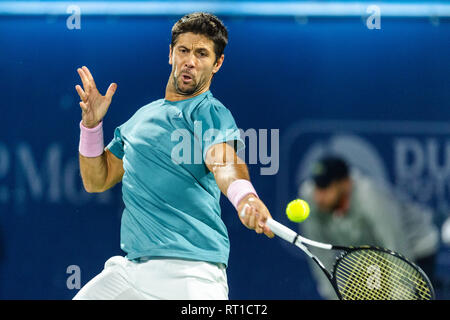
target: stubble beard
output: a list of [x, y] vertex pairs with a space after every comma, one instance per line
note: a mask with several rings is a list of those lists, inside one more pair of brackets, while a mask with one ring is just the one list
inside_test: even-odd
[[192, 80], [194, 83], [192, 87], [187, 87], [186, 89], [182, 89], [179, 85], [179, 81], [181, 81], [182, 83], [183, 80], [175, 75], [175, 72], [173, 75], [173, 81], [174, 87], [177, 93], [181, 95], [189, 96], [194, 94], [197, 90], [198, 89], [198, 85], [195, 80], [193, 77]]

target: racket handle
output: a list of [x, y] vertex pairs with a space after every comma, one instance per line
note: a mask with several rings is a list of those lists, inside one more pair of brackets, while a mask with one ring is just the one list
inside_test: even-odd
[[[308, 239], [301, 236], [297, 233], [289, 228], [271, 218], [267, 218], [266, 224], [274, 234], [283, 239], [298, 246], [301, 243], [307, 244], [316, 247], [329, 250], [333, 249], [333, 246], [331, 244], [327, 244]], [[248, 206], [246, 203], [240, 213], [240, 215], [243, 219], [245, 216], [245, 211]]]
[[[293, 243], [297, 236], [297, 233], [285, 226], [276, 221], [271, 218], [267, 218], [266, 224], [274, 234], [283, 239], [289, 242]], [[246, 204], [245, 204], [240, 213], [240, 217], [243, 218], [245, 217], [245, 212], [246, 208], [250, 205]]]
[[294, 241], [297, 237], [298, 236], [296, 232], [276, 221], [271, 218], [267, 218], [266, 224], [274, 234], [283, 239], [291, 243], [294, 243]]

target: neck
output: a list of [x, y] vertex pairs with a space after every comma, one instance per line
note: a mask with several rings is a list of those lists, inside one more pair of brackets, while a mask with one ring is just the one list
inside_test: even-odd
[[210, 82], [208, 82], [206, 86], [203, 88], [201, 88], [193, 93], [189, 95], [181, 94], [180, 93], [176, 91], [172, 75], [171, 75], [166, 86], [165, 97], [166, 100], [176, 102], [174, 101], [179, 101], [187, 99], [192, 98], [208, 91], [210, 86]]

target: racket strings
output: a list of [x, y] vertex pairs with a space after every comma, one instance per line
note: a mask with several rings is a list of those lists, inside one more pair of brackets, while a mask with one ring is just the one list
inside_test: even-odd
[[[348, 281], [350, 276], [353, 276], [352, 282], [348, 282], [347, 286], [354, 290], [351, 298], [368, 298], [372, 299], [376, 298], [381, 299], [393, 298], [398, 299], [410, 299], [414, 298], [417, 291], [412, 284], [407, 281], [412, 279], [404, 277], [405, 268], [401, 267], [397, 270], [390, 267], [386, 262], [391, 262], [384, 259], [380, 259], [374, 260], [374, 257], [371, 256], [363, 266], [365, 270], [373, 269], [366, 274], [373, 274], [359, 279], [355, 278], [354, 268], [356, 262], [356, 267], [361, 267], [360, 260], [348, 259], [353, 262], [347, 266], [354, 269], [344, 268], [347, 272], [346, 276]], [[389, 281], [381, 281], [381, 276], [390, 274]], [[421, 282], [422, 281], [415, 281], [414, 285], [425, 288]], [[370, 284], [370, 278], [375, 281]], [[401, 263], [407, 266], [410, 266], [405, 263]], [[354, 282], [356, 279], [360, 282]], [[341, 291], [343, 288], [341, 285], [340, 287]], [[354, 295], [358, 292], [358, 296]], [[366, 283], [363, 282], [365, 278]]]
[[[427, 284], [423, 280], [418, 272], [419, 277], [415, 279], [407, 278], [406, 279], [405, 274], [411, 270], [415, 271], [410, 265], [405, 262], [399, 259], [399, 264], [395, 266], [399, 268], [393, 268], [385, 262], [389, 261], [385, 259], [381, 256], [378, 256], [378, 258], [383, 258], [382, 263], [386, 267], [390, 273], [391, 271], [393, 276], [397, 276], [397, 280], [401, 282], [405, 286], [411, 287], [410, 281], [412, 281], [415, 285], [423, 290], [427, 290]], [[368, 261], [372, 262], [371, 266], [376, 265], [379, 261], [375, 261], [373, 256], [368, 256]], [[356, 261], [352, 255], [349, 260], [353, 261], [354, 265], [358, 263], [358, 259]], [[408, 268], [404, 268], [405, 265]]]
[[[392, 272], [393, 276], [397, 276], [397, 279], [404, 285], [411, 288], [411, 282], [421, 289], [424, 290], [429, 290], [427, 283], [423, 279], [420, 273], [404, 261], [391, 255], [386, 256], [389, 257], [393, 257], [395, 262], [395, 269], [393, 266], [394, 264], [390, 260], [385, 258], [385, 256], [381, 255], [377, 255], [377, 258], [380, 258], [385, 266], [389, 272]], [[379, 262], [375, 260], [373, 255], [368, 255], [369, 260], [374, 263]], [[415, 277], [411, 277], [412, 274]], [[351, 259], [356, 262], [353, 258]]]
[[[425, 291], [429, 291], [428, 285], [423, 279], [422, 275], [414, 268], [406, 262], [401, 259], [391, 255], [381, 255], [378, 253], [377, 257], [380, 258], [390, 273], [392, 271], [392, 275], [397, 277], [397, 278], [405, 287], [411, 288], [411, 282], [415, 285], [420, 289]], [[369, 255], [369, 261], [376, 263], [377, 261], [375, 260], [373, 255]], [[385, 258], [387, 257], [393, 258], [393, 261]]]
[[[354, 277], [351, 281], [347, 282], [345, 287], [339, 284], [340, 291], [344, 293], [344, 299], [368, 299], [372, 300], [377, 299], [390, 299], [394, 298], [393, 295], [386, 296], [386, 292], [393, 292], [393, 287], [387, 287], [381, 284], [377, 286], [376, 290], [367, 290], [368, 286], [364, 284], [361, 280], [355, 281]], [[410, 292], [406, 291], [400, 291], [397, 287], [395, 298], [400, 299], [412, 299]]]
[[[377, 290], [377, 291], [368, 292], [366, 285], [360, 281], [356, 281], [351, 281], [345, 282], [345, 286], [342, 286], [342, 281], [339, 285], [340, 292], [343, 293], [344, 299], [349, 300], [355, 300], [359, 299], [370, 300], [376, 300], [374, 299], [380, 300], [385, 299], [383, 294]], [[347, 278], [351, 276], [350, 274], [347, 274]], [[383, 289], [386, 290], [386, 288]]]
[[[372, 268], [371, 272], [367, 272], [367, 274], [373, 273], [372, 277], [375, 283], [369, 284], [370, 276], [367, 275], [360, 279], [355, 278], [355, 266], [361, 269], [361, 264], [360, 260], [350, 259], [351, 263], [345, 268], [347, 272], [346, 276], [348, 281], [350, 274], [353, 278], [352, 281], [357, 280], [360, 282], [350, 282], [346, 284], [354, 290], [358, 290], [358, 293], [361, 297], [368, 298], [370, 293], [374, 298], [384, 298], [383, 293], [388, 293], [391, 297], [400, 298], [411, 298], [415, 292], [415, 290], [404, 290], [405, 284], [409, 287], [412, 286], [403, 278], [398, 275], [403, 274], [395, 269], [391, 268], [386, 264], [387, 260], [386, 259], [378, 260], [371, 256], [363, 266], [363, 270], [366, 269], [366, 271]], [[390, 281], [402, 281], [401, 285], [393, 286], [391, 282], [381, 282], [381, 274], [386, 275], [389, 271], [392, 278], [396, 275], [396, 279], [390, 279]], [[384, 267], [389, 270], [379, 269], [373, 269], [376, 265], [376, 268]], [[417, 280], [415, 284], [424, 287]], [[403, 267], [401, 267], [403, 273], [405, 271]], [[366, 283], [363, 282], [365, 278]], [[372, 290], [375, 288], [379, 290]], [[352, 298], [356, 298], [354, 295]]]
[[428, 284], [417, 270], [401, 259], [385, 252], [373, 250], [357, 250], [346, 255], [339, 262], [335, 271], [336, 282], [343, 299], [412, 299], [416, 298], [423, 299], [431, 299], [432, 295]]
[[[348, 300], [348, 299], [355, 300], [359, 299], [372, 300], [383, 300], [387, 299], [385, 294], [379, 290], [368, 292], [366, 285], [361, 282], [355, 281], [351, 281], [347, 283], [345, 288], [340, 284], [339, 288], [341, 292], [345, 292], [344, 298]], [[405, 298], [409, 298], [408, 292], [405, 292], [401, 295]], [[390, 290], [390, 288], [386, 288], [384, 285], [383, 289], [385, 293]]]
[[[367, 275], [366, 278], [366, 283], [364, 283], [364, 278], [359, 279], [356, 282], [354, 276], [353, 269], [349, 270], [347, 266], [342, 266], [342, 270], [339, 270], [344, 274], [340, 274], [348, 281], [344, 284], [347, 286], [342, 286], [342, 282], [339, 283], [339, 288], [341, 292], [345, 292], [347, 295], [346, 299], [378, 299], [382, 300], [387, 299], [386, 292], [393, 293], [395, 290], [397, 299], [412, 299], [413, 297], [410, 290], [402, 290], [402, 286], [395, 288], [391, 285], [387, 287], [385, 283], [381, 282], [379, 284], [370, 286], [367, 285]], [[368, 288], [374, 289], [376, 286], [378, 290], [368, 290]], [[350, 277], [354, 277], [349, 280]]]

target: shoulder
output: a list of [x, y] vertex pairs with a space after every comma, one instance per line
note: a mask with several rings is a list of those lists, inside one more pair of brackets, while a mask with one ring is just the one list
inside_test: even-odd
[[218, 108], [223, 108], [228, 110], [218, 99], [211, 94], [209, 94], [205, 100], [207, 100], [209, 104], [214, 106]]
[[193, 110], [200, 111], [206, 111], [212, 109], [226, 111], [224, 110], [229, 111], [219, 100], [212, 95], [212, 93], [208, 93], [205, 97], [192, 106]]
[[233, 118], [233, 117], [229, 109], [222, 104], [219, 100], [212, 96], [212, 94], [207, 94], [205, 97], [192, 106], [190, 111], [192, 120], [207, 119], [215, 120]]

